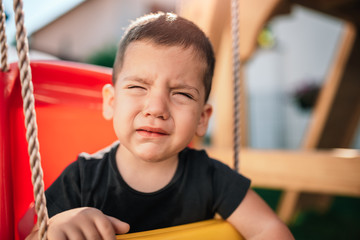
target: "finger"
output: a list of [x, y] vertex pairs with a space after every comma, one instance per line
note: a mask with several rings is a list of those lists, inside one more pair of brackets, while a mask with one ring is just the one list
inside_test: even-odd
[[98, 232], [101, 236], [102, 239], [106, 240], [115, 239], [115, 231], [111, 222], [109, 218], [105, 215], [104, 215], [100, 218], [96, 218], [95, 220], [95, 224]]
[[130, 225], [129, 224], [122, 221], [120, 221], [120, 220], [110, 216], [106, 216], [111, 222], [111, 223], [116, 234], [123, 234], [127, 233], [130, 229]]
[[[66, 236], [66, 239], [86, 239], [83, 231], [77, 226], [71, 226], [71, 225], [64, 229], [63, 231]], [[58, 238], [56, 237], [55, 239], [57, 240]]]
[[[50, 240], [67, 240], [67, 238], [64, 232], [56, 228], [54, 229], [50, 229], [49, 227], [47, 234], [47, 239]], [[37, 237], [36, 239], [38, 239]]]
[[85, 237], [85, 239], [90, 240], [107, 239], [103, 237], [102, 236], [97, 227], [95, 223], [93, 222], [86, 222], [84, 226], [82, 226], [82, 232]]
[[[68, 240], [66, 232], [60, 227], [55, 224], [50, 224], [48, 225], [47, 234], [47, 239], [50, 240]], [[53, 219], [50, 219], [49, 223], [52, 223], [53, 221]], [[36, 239], [38, 239], [37, 237]]]

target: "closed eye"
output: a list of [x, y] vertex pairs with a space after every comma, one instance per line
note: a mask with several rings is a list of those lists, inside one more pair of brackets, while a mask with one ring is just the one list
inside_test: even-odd
[[136, 85], [131, 85], [126, 88], [130, 89], [146, 89], [144, 87]]
[[191, 94], [183, 92], [176, 92], [173, 94], [175, 94], [179, 95], [184, 96], [190, 99], [194, 99], [194, 98]]

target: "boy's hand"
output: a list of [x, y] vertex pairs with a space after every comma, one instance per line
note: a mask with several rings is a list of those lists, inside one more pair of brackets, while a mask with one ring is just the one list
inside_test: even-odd
[[[100, 210], [93, 208], [83, 207], [85, 208], [78, 208], [66, 211], [58, 214], [54, 216], [49, 220], [48, 227], [47, 236], [48, 240], [85, 239], [115, 239], [115, 234], [123, 234], [129, 232], [129, 226], [128, 224], [117, 219], [103, 214]], [[36, 230], [31, 236], [30, 239], [32, 239], [34, 233], [39, 234]]]

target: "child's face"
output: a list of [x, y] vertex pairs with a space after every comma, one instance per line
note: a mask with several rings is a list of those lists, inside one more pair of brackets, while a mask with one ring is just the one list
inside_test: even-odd
[[189, 144], [194, 135], [202, 136], [206, 132], [208, 121], [212, 111], [212, 107], [204, 102], [205, 89], [203, 83], [203, 77], [205, 66], [204, 61], [194, 54], [191, 48], [185, 49], [178, 46], [162, 46], [146, 41], [137, 41], [129, 44], [124, 57], [123, 66], [114, 87], [107, 85], [103, 88], [104, 106], [104, 117], [108, 119], [113, 118], [114, 129], [123, 149], [135, 157], [148, 161], [160, 161], [176, 157], [179, 152]]

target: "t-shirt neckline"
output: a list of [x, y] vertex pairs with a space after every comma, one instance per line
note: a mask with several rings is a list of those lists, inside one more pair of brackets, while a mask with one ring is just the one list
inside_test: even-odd
[[167, 184], [162, 188], [153, 192], [142, 192], [135, 189], [126, 183], [117, 167], [116, 158], [116, 154], [117, 150], [120, 145], [119, 141], [111, 150], [110, 154], [109, 155], [112, 166], [115, 171], [116, 176], [120, 184], [122, 185], [134, 194], [138, 195], [147, 196], [153, 196], [161, 194], [171, 189], [180, 178], [180, 177], [183, 173], [186, 160], [185, 153], [187, 149], [187, 147], [178, 154], [179, 159], [178, 161], [178, 165], [174, 175], [168, 184]]

